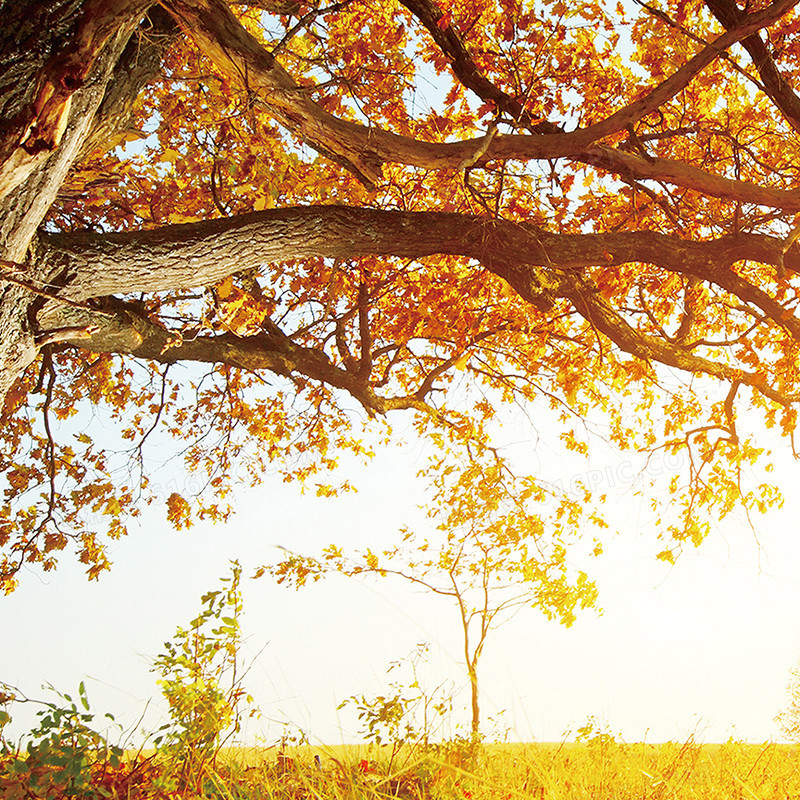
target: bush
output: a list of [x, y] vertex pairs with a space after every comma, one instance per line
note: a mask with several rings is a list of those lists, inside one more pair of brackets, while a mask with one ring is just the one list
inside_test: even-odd
[[[90, 726], [94, 719], [83, 682], [80, 683], [77, 703], [70, 695], [57, 693], [61, 703], [45, 703], [45, 708], [37, 713], [39, 723], [32, 731], [24, 752], [19, 748], [12, 749], [6, 741], [2, 739], [2, 762], [0, 766], [0, 795], [6, 800], [21, 798], [47, 798], [51, 800], [63, 797], [99, 798], [110, 796], [96, 785], [96, 779], [99, 774], [120, 769], [122, 750], [116, 746], [109, 745], [105, 737]], [[3, 725], [10, 719], [8, 712], [4, 712]], [[107, 718], [113, 721], [112, 715], [106, 714]]]

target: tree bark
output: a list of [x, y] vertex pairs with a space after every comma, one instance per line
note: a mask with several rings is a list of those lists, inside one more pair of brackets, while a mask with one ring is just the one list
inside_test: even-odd
[[[109, 75], [130, 35], [152, 0], [74, 0], [58, 4], [26, 1], [15, 3], [15, 9], [3, 8], [7, 32], [0, 45], [0, 63], [4, 76], [0, 90], [0, 108], [4, 114], [0, 126], [0, 199], [4, 198], [47, 162], [51, 154], [62, 149], [62, 139], [70, 125], [79, 129], [78, 136], [82, 139], [80, 128], [93, 119], [97, 106], [72, 109], [74, 101], [99, 93], [102, 98]], [[90, 87], [95, 91], [81, 91]]]
[[[269, 262], [308, 257], [352, 258], [371, 254], [415, 258], [439, 254], [458, 255], [476, 259], [507, 280], [529, 301], [544, 293], [564, 291], [580, 270], [598, 264], [649, 263], [716, 282], [733, 282], [730, 266], [746, 259], [777, 265], [783, 260], [783, 240], [762, 235], [743, 235], [696, 242], [650, 231], [586, 234], [558, 234], [527, 224], [457, 213], [384, 211], [350, 206], [305, 206], [270, 210], [143, 231], [101, 234], [89, 232], [41, 234], [34, 261], [50, 280], [62, 274], [60, 296], [75, 301], [117, 293], [154, 292], [210, 285], [234, 273]], [[785, 256], [785, 267], [800, 272], [800, 248], [794, 247]], [[549, 268], [550, 276], [532, 267]]]
[[[51, 4], [28, 1], [3, 5], [5, 34], [0, 37], [0, 201], [0, 353], [0, 402], [25, 368], [35, 359], [38, 351], [34, 318], [42, 299], [15, 279], [58, 292], [59, 276], [43, 273], [35, 259], [28, 261], [27, 252], [70, 169], [87, 147], [100, 142], [124, 119], [145, 75], [152, 67], [134, 73], [127, 91], [114, 95], [107, 92], [130, 38], [151, 0], [77, 0]], [[136, 62], [133, 53], [128, 52], [127, 65]], [[24, 272], [16, 268], [27, 260]], [[98, 116], [106, 99], [105, 112]]]

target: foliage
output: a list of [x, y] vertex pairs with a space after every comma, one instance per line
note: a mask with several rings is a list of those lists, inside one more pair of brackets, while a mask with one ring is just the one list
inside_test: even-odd
[[448, 722], [452, 711], [452, 697], [444, 692], [441, 684], [431, 692], [424, 689], [420, 682], [419, 665], [427, 658], [428, 644], [420, 644], [406, 659], [391, 663], [388, 672], [393, 672], [406, 666], [410, 668], [410, 680], [395, 679], [390, 685], [388, 693], [368, 698], [364, 695], [354, 695], [341, 702], [338, 709], [353, 705], [363, 726], [360, 732], [366, 742], [379, 746], [391, 746], [387, 769], [391, 772], [397, 755], [402, 749], [407, 755], [407, 760], [414, 760], [421, 754], [429, 754], [435, 746], [435, 741], [442, 738], [444, 725]]
[[243, 711], [240, 704], [253, 702], [242, 686], [243, 673], [240, 661], [242, 598], [240, 587], [241, 569], [238, 563], [232, 562], [231, 575], [221, 580], [224, 588], [206, 593], [201, 598], [203, 609], [187, 628], [178, 628], [173, 640], [164, 643], [165, 651], [155, 659], [153, 669], [162, 675], [158, 682], [169, 705], [171, 720], [160, 729], [154, 739], [158, 752], [167, 756], [177, 787], [184, 789], [190, 785], [202, 785], [205, 777], [205, 766], [213, 763], [221, 746], [240, 730]]
[[[165, 643], [165, 651], [155, 659], [153, 669], [162, 676], [158, 682], [168, 703], [171, 720], [154, 734], [155, 756], [145, 760], [138, 755], [123, 758], [123, 751], [89, 726], [93, 720], [84, 684], [80, 683], [77, 703], [68, 695], [59, 695], [65, 704], [46, 703], [45, 710], [38, 712], [39, 724], [30, 734], [25, 753], [16, 751], [0, 737], [0, 796], [13, 800], [38, 797], [54, 800], [69, 797], [137, 799], [187, 796], [203, 791], [209, 780], [213, 785], [215, 760], [220, 749], [240, 730], [245, 705], [253, 703], [242, 687], [243, 671], [240, 661], [242, 600], [240, 565], [232, 561], [230, 576], [222, 579], [223, 588], [205, 593], [201, 598], [202, 610], [186, 629], [179, 627], [173, 639]], [[1, 684], [0, 702], [5, 705], [18, 699]], [[0, 732], [10, 717], [4, 710], [0, 719]]]
[[391, 689], [393, 693], [389, 695], [379, 695], [372, 698], [354, 695], [342, 702], [337, 708], [341, 709], [348, 705], [354, 705], [363, 724], [361, 732], [366, 741], [373, 742], [377, 745], [390, 744], [393, 749], [398, 749], [405, 743], [415, 741], [420, 735], [414, 728], [409, 715], [419, 698], [415, 696], [409, 697], [400, 685], [392, 685]]
[[[14, 751], [2, 740], [2, 761], [0, 765], [0, 795], [8, 800], [28, 798], [56, 798], [76, 796], [88, 798], [99, 798], [108, 796], [100, 787], [104, 777], [111, 774], [120, 767], [123, 751], [117, 746], [109, 745], [104, 735], [90, 727], [95, 717], [91, 712], [85, 686], [80, 682], [77, 701], [67, 694], [59, 694], [61, 703], [47, 702], [43, 710], [37, 712], [39, 723], [31, 732], [24, 752]], [[113, 722], [113, 717], [107, 713], [105, 717]]]
[[800, 794], [796, 747], [773, 744], [754, 745], [732, 740], [720, 745], [701, 745], [691, 739], [663, 744], [625, 743], [591, 718], [578, 729], [578, 741], [549, 744], [483, 744], [476, 754], [469, 739], [437, 747], [401, 749], [402, 766], [398, 767], [398, 750], [379, 747], [297, 747], [282, 751], [277, 759], [262, 749], [229, 750], [213, 767], [207, 764], [202, 796], [195, 787], [176, 788], [171, 761], [122, 753], [89, 727], [93, 719], [88, 710], [85, 689], [80, 687], [78, 704], [65, 695], [42, 711], [27, 752], [16, 751], [4, 741], [0, 757], [0, 796], [9, 800], [95, 798], [114, 800], [232, 800], [302, 800], [313, 796], [337, 800], [381, 800], [390, 797], [412, 800], [533, 800], [591, 797], [601, 800], [629, 797], [658, 800], [700, 797], [739, 800], [743, 797], [787, 798]]
[[576, 728], [575, 735], [576, 742], [582, 743], [586, 744], [590, 752], [595, 752], [600, 760], [604, 759], [609, 751], [616, 749], [619, 743], [617, 737], [609, 731], [607, 724], [602, 724], [594, 717], [590, 716], [584, 723]]
[[[757, 436], [766, 425], [792, 440], [800, 394], [797, 236], [799, 13], [791, 0], [738, 5], [732, 0], [665, 0], [658, 6], [605, 1], [511, 0], [310, 3], [280, 1], [166, 0], [140, 24], [85, 0], [69, 6], [97, 14], [101, 35], [44, 43], [39, 52], [60, 52], [27, 81], [10, 81], [4, 92], [58, 85], [58, 93], [22, 98], [0, 152], [13, 177], [37, 169], [60, 185], [36, 199], [47, 231], [4, 257], [3, 280], [26, 298], [34, 325], [30, 365], [7, 392], [0, 444], [4, 504], [0, 513], [1, 578], [10, 591], [24, 562], [53, 568], [60, 552], [73, 545], [92, 578], [108, 565], [102, 537], [118, 537], [145, 503], [163, 504], [174, 526], [229, 516], [235, 480], [256, 482], [273, 469], [329, 495], [348, 483], [322, 477], [343, 451], [369, 454], [362, 421], [378, 436], [390, 435], [381, 419], [401, 409], [413, 413], [415, 429], [446, 449], [451, 436], [476, 448], [479, 460], [504, 409], [552, 407], [564, 446], [585, 453], [595, 430], [617, 447], [685, 455], [667, 497], [655, 498], [652, 524], [663, 559], [706, 536], [711, 523], [741, 504], [749, 514], [782, 502], [774, 480], [752, 467], [771, 460]], [[33, 130], [42, 133], [41, 148], [57, 150], [61, 128], [42, 134], [80, 107], [70, 93], [85, 80], [48, 74], [79, 62], [91, 70], [97, 53], [125, 24], [136, 30], [129, 52], [152, 55], [152, 79], [145, 88], [120, 64], [107, 94], [128, 103], [134, 114], [108, 132], [109, 114], [83, 120], [91, 138], [67, 175], [60, 176], [20, 145]], [[199, 485], [165, 491], [152, 459], [171, 438]], [[33, 24], [27, 18], [60, 10], [25, 0], [9, 23], [44, 38], [66, 26]], [[17, 195], [0, 209], [2, 231], [15, 229]], [[98, 417], [122, 433], [118, 443], [95, 431]], [[486, 471], [479, 469], [469, 489], [479, 503]]]

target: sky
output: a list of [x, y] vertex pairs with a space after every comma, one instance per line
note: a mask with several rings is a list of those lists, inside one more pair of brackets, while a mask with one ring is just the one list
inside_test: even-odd
[[[416, 476], [429, 451], [402, 424], [394, 426], [401, 445], [383, 449], [366, 465], [347, 460], [341, 470], [360, 491], [334, 499], [320, 498], [271, 477], [260, 487], [237, 492], [238, 514], [224, 526], [199, 524], [187, 532], [174, 532], [165, 521], [163, 509], [150, 509], [128, 537], [110, 546], [114, 567], [97, 582], [86, 582], [80, 566], [65, 558], [56, 573], [24, 573], [18, 591], [0, 601], [0, 678], [35, 699], [55, 700], [44, 684], [73, 695], [83, 679], [98, 720], [109, 711], [122, 729], [109, 731], [111, 738], [136, 744], [168, 719], [151, 666], [178, 625], [187, 625], [200, 609], [200, 595], [218, 586], [234, 558], [244, 570], [244, 661], [252, 663], [245, 684], [263, 713], [243, 733], [247, 742], [272, 744], [285, 734], [305, 731], [313, 743], [337, 744], [359, 741], [359, 723], [353, 708], [337, 709], [348, 696], [384, 694], [392, 681], [410, 681], [407, 669], [386, 670], [423, 642], [429, 645], [428, 659], [421, 667], [422, 684], [429, 692], [442, 685], [454, 694], [455, 734], [468, 725], [466, 677], [460, 663], [459, 621], [452, 606], [389, 579], [356, 581], [337, 576], [298, 591], [275, 585], [269, 578], [249, 579], [259, 565], [279, 560], [285, 549], [311, 554], [330, 542], [376, 549], [391, 542], [401, 525], [422, 526], [425, 488]], [[633, 478], [643, 464], [641, 456], [594, 443], [589, 462], [582, 462], [513, 420], [501, 431], [527, 458], [527, 467], [567, 487], [577, 479], [591, 481], [610, 494], [606, 510], [614, 532], [605, 537], [605, 553], [586, 565], [598, 586], [602, 613], [584, 612], [569, 630], [527, 608], [491, 635], [480, 669], [485, 733], [514, 740], [553, 741], [571, 737], [590, 718], [624, 741], [724, 741], [731, 737], [757, 742], [781, 738], [773, 717], [785, 706], [789, 670], [800, 657], [800, 499], [795, 491], [800, 469], [784, 452], [776, 460], [776, 476], [788, 494], [787, 507], [758, 520], [755, 534], [739, 516], [724, 520], [699, 549], [685, 552], [674, 567], [660, 562], [646, 497], [636, 496]], [[37, 705], [14, 705], [9, 733], [13, 739], [30, 729]], [[164, 489], [180, 491], [182, 477], [174, 475]], [[651, 471], [683, 465], [652, 463]]]

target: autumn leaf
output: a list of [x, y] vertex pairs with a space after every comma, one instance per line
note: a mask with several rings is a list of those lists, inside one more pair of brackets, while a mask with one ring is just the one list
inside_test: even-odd
[[191, 511], [189, 503], [178, 493], [173, 492], [167, 499], [167, 518], [178, 529], [191, 527]]

